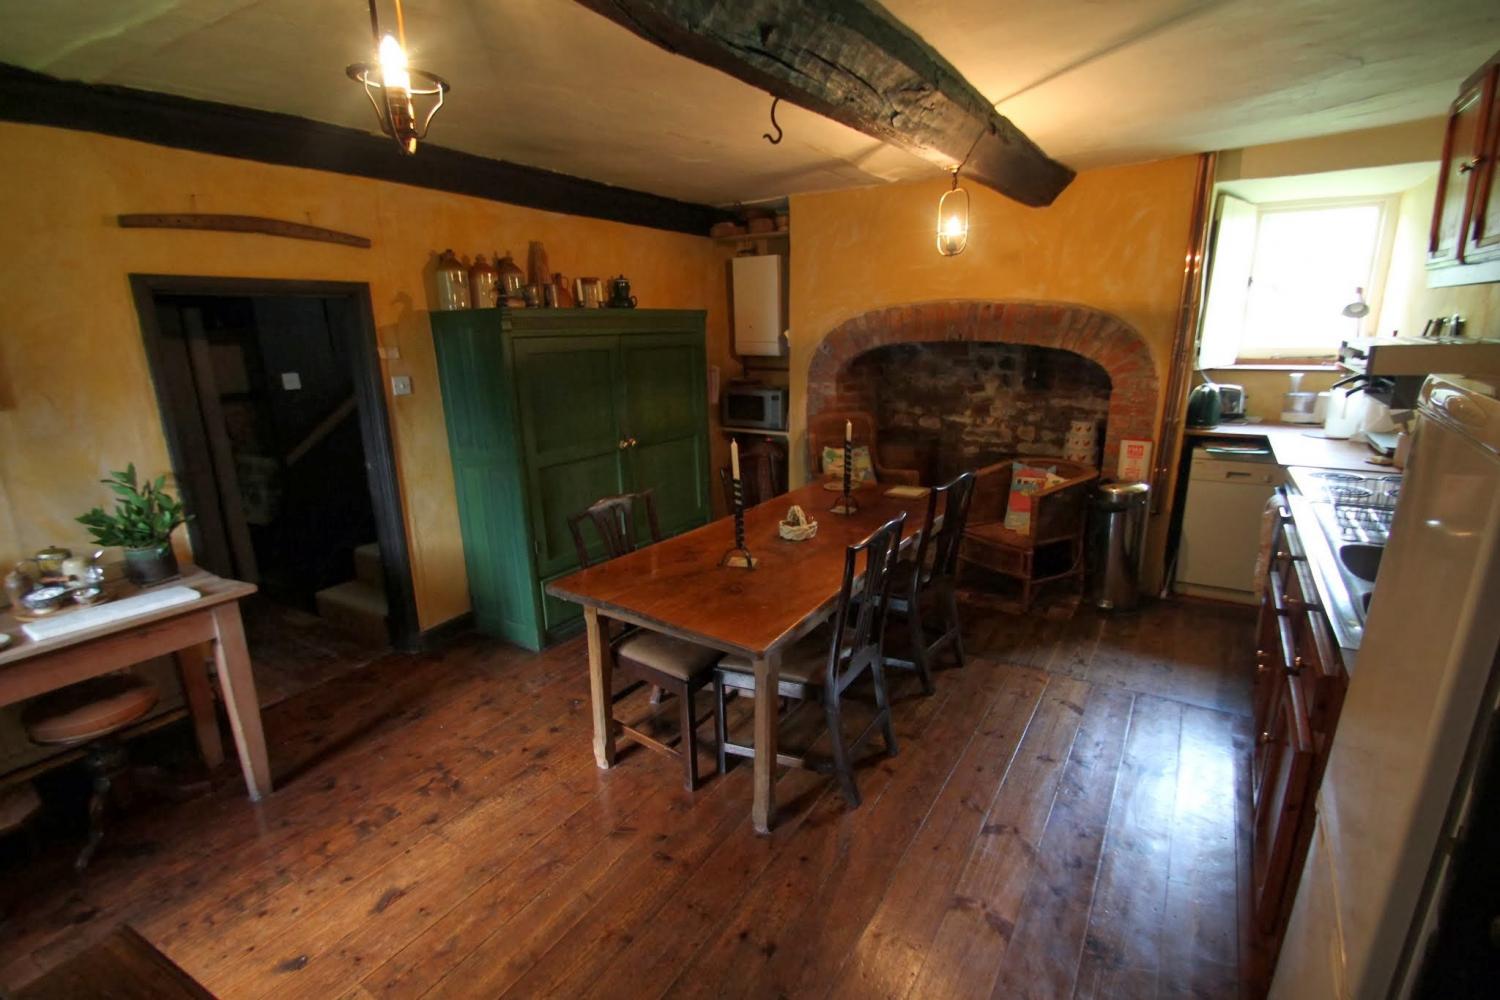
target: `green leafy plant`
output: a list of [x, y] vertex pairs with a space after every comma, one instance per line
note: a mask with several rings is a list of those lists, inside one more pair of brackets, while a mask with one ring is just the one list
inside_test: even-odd
[[191, 515], [185, 515], [182, 502], [164, 491], [165, 475], [139, 484], [133, 462], [126, 470], [111, 472], [109, 479], [100, 480], [119, 497], [112, 514], [96, 507], [75, 520], [87, 527], [95, 541], [101, 546], [118, 546], [129, 549], [153, 548], [166, 543], [175, 528], [190, 519]]

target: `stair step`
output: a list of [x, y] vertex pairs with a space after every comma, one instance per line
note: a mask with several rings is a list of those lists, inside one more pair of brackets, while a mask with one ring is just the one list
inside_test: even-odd
[[353, 552], [355, 579], [383, 590], [384, 586], [383, 564], [378, 543], [370, 542], [355, 548]]
[[349, 633], [382, 643], [388, 640], [386, 624], [388, 606], [384, 590], [357, 578], [316, 592], [315, 599], [319, 614], [325, 620]]

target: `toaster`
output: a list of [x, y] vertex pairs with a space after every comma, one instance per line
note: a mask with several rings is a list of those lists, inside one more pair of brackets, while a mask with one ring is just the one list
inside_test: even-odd
[[1218, 383], [1221, 406], [1221, 419], [1226, 421], [1235, 420], [1244, 420], [1246, 416], [1246, 393], [1243, 387], [1239, 385]]

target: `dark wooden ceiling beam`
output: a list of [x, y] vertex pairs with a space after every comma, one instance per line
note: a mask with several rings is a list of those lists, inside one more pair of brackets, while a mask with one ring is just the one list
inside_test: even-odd
[[1048, 206], [1071, 181], [1075, 172], [1050, 158], [1007, 119], [946, 60], [879, 5], [861, 0], [576, 0], [661, 47], [727, 73], [769, 93], [949, 168], [967, 160], [962, 173], [1028, 206]]
[[287, 115], [121, 87], [68, 82], [0, 62], [0, 120], [45, 125], [106, 134], [169, 147], [399, 183], [539, 209], [704, 236], [714, 223], [734, 217], [724, 210], [428, 144], [416, 156], [405, 156], [384, 136]]

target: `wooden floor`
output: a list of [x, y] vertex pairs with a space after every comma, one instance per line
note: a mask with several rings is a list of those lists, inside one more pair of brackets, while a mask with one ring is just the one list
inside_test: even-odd
[[970, 666], [942, 672], [930, 699], [903, 675], [895, 706], [900, 753], [889, 758], [872, 746], [857, 775], [865, 803], [851, 811], [826, 777], [798, 770], [781, 777], [779, 826], [769, 838], [751, 832], [748, 765], [685, 794], [675, 761], [636, 751], [605, 773], [592, 763], [583, 647], [577, 640], [535, 657], [477, 637], [424, 657], [390, 656], [268, 709], [266, 724], [280, 791], [254, 808], [229, 787], [192, 803], [145, 802], [117, 824], [82, 882], [67, 874], [72, 844], [57, 844], [35, 863], [6, 862], [0, 897], [0, 987], [15, 988], [126, 923], [221, 997], [583, 996], [1226, 997], [1238, 995], [1251, 634], [1249, 612], [1196, 605], [1159, 605], [1140, 614], [1107, 619], [1082, 610], [1072, 621], [970, 616]]

